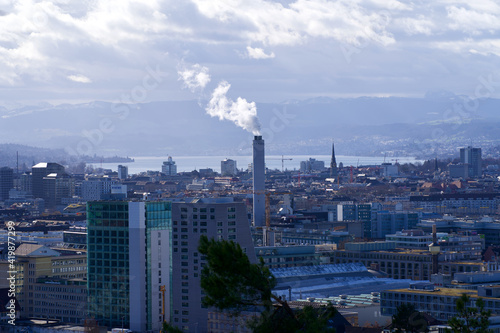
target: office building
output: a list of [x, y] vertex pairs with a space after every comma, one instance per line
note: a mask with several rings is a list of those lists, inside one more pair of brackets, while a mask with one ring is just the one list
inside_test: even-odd
[[468, 177], [474, 178], [477, 177], [481, 177], [482, 173], [482, 165], [481, 148], [474, 148], [470, 146], [466, 148], [460, 148], [460, 162], [467, 167], [465, 169], [467, 173]]
[[221, 162], [221, 175], [224, 176], [235, 176], [237, 173], [237, 162], [234, 160], [230, 159], [226, 159], [222, 161]]
[[32, 191], [34, 198], [44, 198], [44, 177], [52, 173], [65, 173], [65, 167], [57, 163], [39, 163], [32, 167]]
[[219, 198], [217, 199], [196, 199], [190, 202], [172, 203], [172, 297], [171, 324], [187, 332], [207, 332], [208, 309], [202, 306], [202, 299], [203, 295], [200, 285], [200, 279], [201, 271], [204, 265], [204, 259], [198, 252], [198, 248], [200, 235], [205, 235], [209, 238], [231, 240], [239, 243], [252, 262], [257, 262], [251, 236], [245, 203], [235, 202], [230, 198]]
[[3, 201], [9, 199], [9, 192], [13, 187], [14, 189], [13, 173], [13, 169], [12, 169], [8, 167], [4, 167], [0, 168], [0, 201]]
[[466, 148], [460, 148], [460, 164], [452, 164], [448, 165], [449, 173], [451, 178], [476, 178], [482, 176], [482, 157], [481, 148], [474, 148], [470, 146]]
[[90, 178], [82, 182], [81, 187], [81, 198], [85, 201], [93, 201], [100, 200], [104, 199], [104, 195], [111, 193], [113, 186], [119, 184], [110, 178], [106, 177], [96, 177], [94, 178]]
[[72, 198], [74, 194], [74, 181], [71, 176], [64, 172], [59, 173], [51, 173], [43, 178], [43, 194], [42, 198], [45, 200], [45, 204], [47, 208], [57, 208], [57, 206], [64, 206], [60, 209], [67, 205], [63, 202], [63, 199]]
[[[333, 257], [332, 262], [336, 264], [343, 263], [353, 263], [358, 262], [362, 263], [367, 267], [374, 267], [375, 269], [385, 273], [388, 277], [396, 279], [429, 280], [432, 273], [432, 258], [428, 250], [406, 249], [397, 249], [394, 242], [369, 242], [365, 243], [345, 243], [345, 249], [333, 251]], [[471, 254], [467, 252], [446, 252], [440, 253], [438, 262], [439, 272], [445, 274], [452, 274], [466, 272], [476, 272], [483, 270], [483, 262], [476, 257], [474, 261], [470, 259]]]
[[304, 173], [308, 173], [316, 171], [322, 171], [325, 169], [325, 165], [323, 161], [317, 161], [317, 160], [313, 158], [309, 158], [309, 160], [300, 162], [300, 171]]
[[87, 239], [88, 259], [88, 311], [100, 324], [109, 327], [125, 327], [137, 332], [159, 331], [164, 320], [169, 321], [170, 302], [162, 302], [162, 285], [165, 289], [165, 300], [170, 300], [170, 275], [171, 255], [170, 251], [171, 217], [171, 204], [167, 202], [92, 201], [87, 203], [88, 235]]
[[[21, 317], [46, 317], [68, 323], [80, 323], [86, 313], [85, 305], [86, 299], [86, 284], [83, 279], [87, 273], [87, 258], [85, 254], [63, 255], [59, 252], [42, 245], [27, 243], [23, 243], [15, 250], [16, 258], [15, 266], [16, 276], [16, 297], [21, 307]], [[8, 261], [0, 260], [0, 288], [8, 286], [7, 274], [12, 270]]]
[[162, 173], [169, 176], [173, 176], [177, 174], [177, 167], [171, 156], [168, 156], [168, 157], [167, 161], [164, 161], [162, 167]]
[[500, 315], [500, 286], [481, 286], [476, 290], [448, 288], [435, 288], [434, 284], [430, 283], [412, 283], [409, 288], [385, 290], [381, 294], [381, 311], [383, 315], [390, 316], [395, 314], [398, 306], [405, 303], [409, 303], [415, 306], [415, 310], [427, 313], [439, 320], [446, 321], [457, 315], [456, 302], [464, 293], [470, 297], [473, 303], [480, 297], [484, 300], [485, 310], [491, 310], [493, 314]]
[[128, 166], [118, 165], [118, 178], [121, 180], [127, 179], [128, 177]]

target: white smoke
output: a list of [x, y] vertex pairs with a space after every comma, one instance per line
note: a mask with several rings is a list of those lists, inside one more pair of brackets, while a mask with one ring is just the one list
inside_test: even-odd
[[226, 95], [231, 86], [228, 82], [222, 80], [213, 92], [210, 100], [206, 108], [208, 114], [213, 117], [217, 117], [221, 120], [229, 120], [234, 122], [238, 126], [256, 135], [260, 135], [260, 123], [257, 117], [257, 111], [255, 102], [248, 102], [239, 96], [235, 102], [226, 97]]
[[197, 64], [193, 64], [190, 69], [184, 67], [178, 70], [179, 80], [182, 80], [185, 86], [194, 93], [197, 89], [203, 90], [208, 83], [210, 82], [211, 78], [209, 74], [209, 70], [207, 67]]

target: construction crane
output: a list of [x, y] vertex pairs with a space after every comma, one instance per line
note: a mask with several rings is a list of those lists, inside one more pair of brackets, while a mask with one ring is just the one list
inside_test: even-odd
[[281, 157], [282, 158], [268, 158], [266, 159], [275, 160], [281, 160], [282, 164], [282, 172], [284, 172], [284, 161], [287, 160], [293, 160], [293, 158], [285, 158], [283, 154]]
[[163, 322], [165, 322], [165, 292], [166, 290], [165, 285], [161, 285], [160, 288], [161, 293], [162, 291], [162, 312]]

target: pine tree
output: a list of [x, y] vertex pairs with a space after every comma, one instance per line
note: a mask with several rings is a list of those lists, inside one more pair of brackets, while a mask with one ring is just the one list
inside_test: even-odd
[[292, 310], [286, 301], [273, 294], [272, 290], [276, 284], [276, 280], [261, 258], [259, 264], [252, 264], [238, 243], [232, 241], [208, 239], [204, 234], [200, 237], [199, 252], [206, 257], [206, 263], [201, 273], [201, 286], [205, 293], [202, 301], [204, 306], [212, 306], [220, 310], [228, 311], [234, 316], [245, 310], [253, 310], [257, 307], [263, 308], [261, 316], [249, 324], [254, 332], [264, 333], [269, 332], [334, 332], [328, 329], [328, 322], [338, 311], [331, 305], [317, 309], [310, 306], [305, 307], [300, 310]]

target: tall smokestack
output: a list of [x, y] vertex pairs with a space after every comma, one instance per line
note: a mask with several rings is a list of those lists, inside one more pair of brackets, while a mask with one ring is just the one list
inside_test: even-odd
[[255, 136], [253, 142], [253, 204], [253, 213], [254, 225], [258, 227], [264, 226], [265, 220], [265, 156], [264, 141], [261, 136]]

